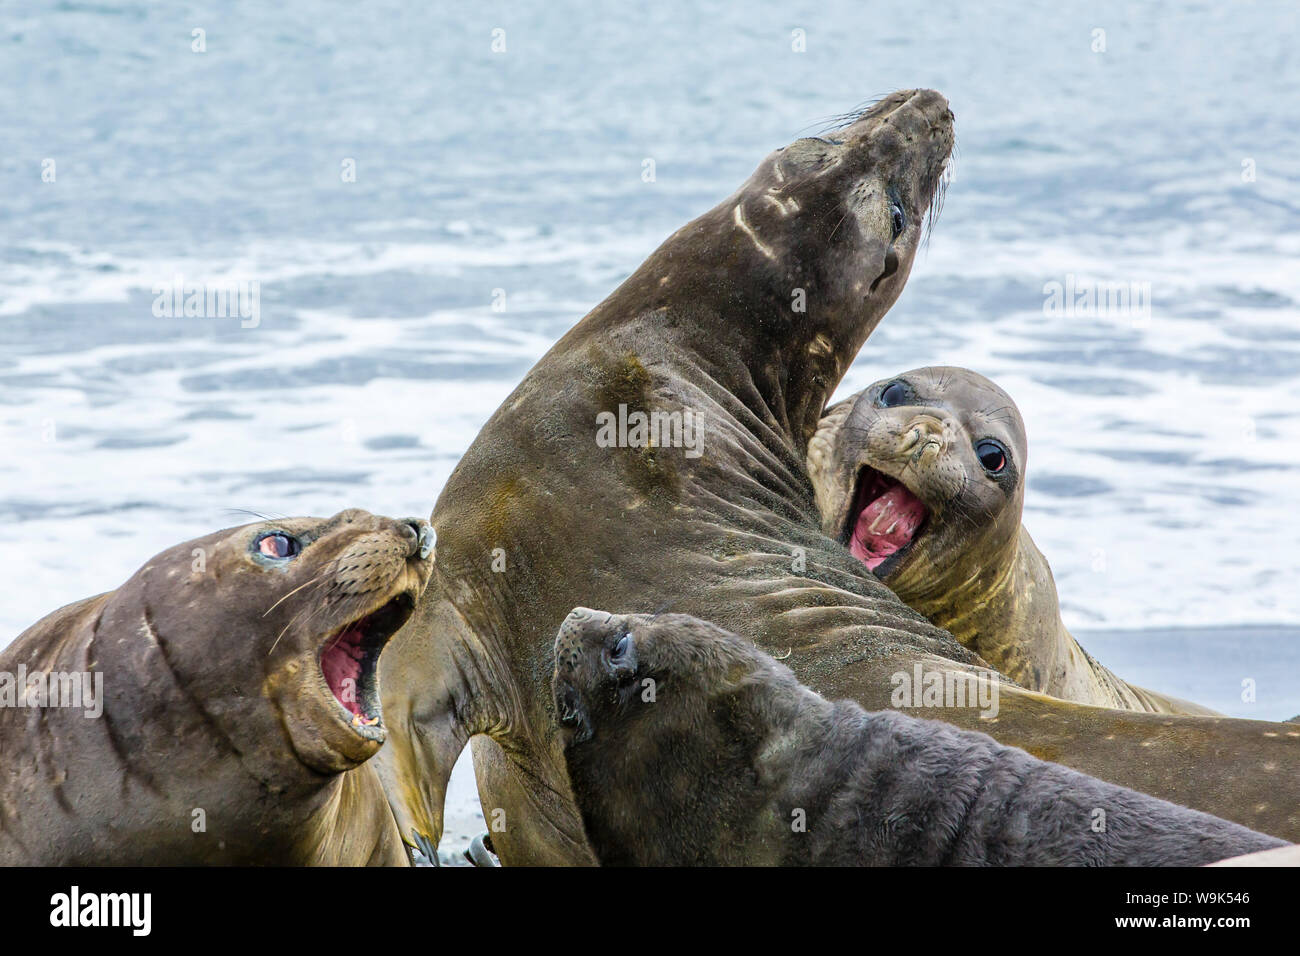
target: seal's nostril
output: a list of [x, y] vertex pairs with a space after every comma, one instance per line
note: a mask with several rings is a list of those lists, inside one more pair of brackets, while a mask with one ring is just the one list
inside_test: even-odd
[[878, 285], [884, 280], [897, 272], [899, 264], [898, 258], [893, 249], [890, 249], [886, 255], [882, 273], [876, 279], [872, 284], [869, 291], [874, 293]]
[[433, 551], [436, 541], [436, 536], [432, 528], [426, 520], [414, 518], [407, 518], [400, 522], [404, 536], [408, 538], [412, 555], [418, 553], [420, 560], [426, 560]]
[[572, 609], [566, 618], [564, 624], [570, 627], [574, 627], [585, 622], [590, 619], [594, 612], [590, 609], [585, 607], [580, 606]]

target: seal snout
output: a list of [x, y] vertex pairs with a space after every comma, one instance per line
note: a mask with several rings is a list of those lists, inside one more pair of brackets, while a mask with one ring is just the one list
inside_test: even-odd
[[867, 138], [883, 134], [893, 137], [897, 149], [915, 143], [924, 144], [926, 165], [939, 167], [926, 170], [927, 176], [937, 176], [953, 145], [955, 116], [946, 98], [940, 92], [930, 89], [901, 90], [884, 98], [866, 110], [849, 128], [848, 135], [850, 139]]
[[338, 535], [316, 540], [312, 547], [335, 547], [334, 552], [322, 551], [319, 560], [325, 563], [319, 586], [318, 605], [307, 620], [312, 625], [311, 650], [317, 665], [320, 695], [331, 725], [338, 721], [342, 733], [331, 733], [332, 747], [349, 762], [365, 758], [386, 739], [379, 682], [379, 660], [385, 648], [414, 612], [417, 600], [432, 571], [435, 537], [431, 524], [420, 518], [391, 518], [354, 510], [340, 514], [326, 526]]
[[598, 653], [608, 635], [616, 629], [615, 616], [609, 613], [578, 606], [570, 612], [560, 626], [555, 642], [556, 674], [563, 673], [567, 676], [578, 676], [589, 654]]
[[406, 518], [397, 522], [399, 534], [407, 541], [410, 547], [409, 557], [418, 557], [422, 561], [427, 560], [434, 552], [436, 544], [436, 534], [427, 520], [416, 518]]
[[613, 616], [608, 612], [600, 611], [581, 606], [578, 606], [573, 609], [566, 618], [563, 626], [571, 624], [579, 624], [586, 621], [599, 620], [609, 621]]
[[923, 88], [896, 91], [882, 98], [867, 108], [855, 122], [863, 124], [884, 122], [902, 111], [923, 117], [931, 124], [952, 124], [955, 117], [945, 96], [936, 90]]
[[586, 695], [595, 691], [623, 661], [610, 661], [610, 644], [618, 645], [614, 638], [626, 634], [623, 616], [578, 606], [569, 613], [559, 627], [554, 646], [555, 660], [552, 684], [557, 720], [561, 726], [574, 732], [570, 743], [583, 743], [595, 734]]
[[433, 528], [423, 519], [390, 517], [350, 508], [328, 519], [298, 519], [248, 527], [241, 540], [247, 541], [247, 559], [276, 588], [275, 600], [263, 614], [269, 635], [267, 655], [275, 658], [270, 682], [298, 758], [317, 772], [340, 773], [372, 757], [387, 738], [380, 689], [380, 658], [388, 644], [409, 620], [432, 572], [435, 543]]
[[951, 429], [947, 422], [931, 414], [922, 414], [915, 417], [906, 425], [898, 446], [899, 456], [908, 458], [914, 463], [918, 463], [927, 452], [932, 451], [937, 454], [943, 450], [950, 441]]

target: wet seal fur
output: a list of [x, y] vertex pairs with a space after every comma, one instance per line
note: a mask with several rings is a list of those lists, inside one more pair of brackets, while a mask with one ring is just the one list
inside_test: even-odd
[[[851, 698], [870, 710], [888, 708], [897, 673], [982, 672], [987, 663], [898, 599], [836, 540], [824, 534], [806, 469], [806, 450], [828, 401], [856, 353], [903, 289], [953, 143], [953, 117], [940, 93], [914, 89], [886, 97], [826, 136], [800, 139], [766, 157], [733, 195], [679, 230], [545, 354], [491, 417], [449, 476], [432, 514], [440, 551], [433, 582], [382, 662], [389, 740], [376, 760], [405, 833], [438, 842], [447, 780], [459, 753], [470, 739], [482, 806], [497, 821], [492, 841], [503, 865], [585, 863], [593, 860], [569, 787], [548, 684], [555, 629], [575, 605], [677, 611], [715, 622], [782, 657], [802, 681], [830, 699]], [[1002, 742], [1109, 780], [1285, 837], [1300, 838], [1300, 805], [1282, 795], [1300, 770], [1300, 727], [1252, 721], [1142, 714], [1089, 707], [1022, 690], [1005, 685], [996, 721], [982, 721], [975, 709], [929, 708], [923, 715], [987, 731]], [[703, 430], [699, 457], [662, 442], [600, 448], [598, 416], [618, 413], [622, 403], [631, 411], [692, 412]]]
[[410, 615], [433, 567], [432, 528], [424, 521], [390, 519], [351, 509], [329, 519], [297, 518], [259, 522], [179, 544], [154, 557], [117, 590], [69, 605], [36, 623], [0, 653], [0, 672], [87, 673], [103, 680], [102, 712], [96, 718], [67, 706], [0, 706], [0, 865], [405, 864], [409, 858], [370, 758], [379, 751], [386, 735], [377, 686], [379, 652]]
[[563, 622], [556, 637], [553, 691], [571, 783], [594, 854], [605, 865], [727, 865], [1188, 866], [1286, 846], [1280, 839], [1037, 759], [983, 735], [892, 711], [869, 713], [852, 701], [829, 702], [798, 682], [792, 672], [746, 641], [708, 623], [683, 615], [619, 615], [577, 607]]
[[[965, 368], [926, 366], [883, 379], [829, 408], [809, 445], [808, 467], [825, 533], [840, 540], [904, 601], [1022, 687], [1080, 703], [1154, 713], [1214, 715], [1209, 708], [1130, 684], [1094, 660], [1063, 626], [1052, 570], [1021, 522], [1028, 450], [1024, 424], [1014, 400], [990, 380]], [[999, 468], [993, 472], [980, 461], [981, 448]], [[907, 533], [888, 535], [901, 524]]]

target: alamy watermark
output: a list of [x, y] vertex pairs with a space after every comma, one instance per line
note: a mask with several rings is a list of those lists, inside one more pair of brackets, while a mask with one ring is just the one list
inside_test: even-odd
[[223, 280], [195, 282], [186, 281], [184, 275], [174, 275], [170, 283], [155, 283], [152, 289], [153, 297], [152, 314], [159, 318], [240, 318], [242, 328], [256, 328], [260, 323], [260, 280]]
[[1146, 321], [1151, 317], [1151, 283], [1134, 281], [1101, 282], [1070, 274], [1066, 274], [1064, 283], [1054, 280], [1045, 283], [1042, 290], [1044, 295], [1043, 312], [1048, 317], [1081, 317], [1114, 316]]
[[993, 671], [962, 672], [950, 670], [925, 672], [921, 663], [917, 661], [911, 673], [900, 671], [891, 675], [890, 681], [893, 686], [890, 702], [893, 708], [921, 708], [934, 707], [979, 709], [981, 718], [988, 719], [996, 717], [999, 711], [999, 678]]
[[20, 664], [16, 673], [0, 670], [0, 707], [36, 708], [59, 707], [82, 709], [86, 718], [98, 718], [103, 713], [103, 672], [89, 672], [29, 671], [25, 664]]
[[152, 894], [147, 892], [98, 893], [81, 891], [79, 885], [72, 885], [68, 893], [56, 893], [50, 898], [51, 910], [49, 920], [51, 927], [62, 928], [90, 927], [129, 928], [136, 937], [148, 936], [151, 931]]
[[702, 417], [690, 409], [670, 412], [656, 410], [649, 413], [639, 410], [629, 412], [627, 404], [619, 404], [617, 413], [605, 410], [596, 415], [596, 443], [598, 447], [643, 448], [653, 447], [682, 448], [686, 458], [699, 458], [703, 450], [704, 433]]

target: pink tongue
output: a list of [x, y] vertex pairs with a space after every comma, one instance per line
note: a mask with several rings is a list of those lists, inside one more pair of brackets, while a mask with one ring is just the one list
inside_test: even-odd
[[364, 655], [361, 643], [362, 636], [359, 630], [354, 629], [339, 635], [321, 656], [321, 667], [327, 683], [337, 700], [352, 714], [362, 714], [360, 702], [356, 699], [359, 695], [359, 683], [362, 667], [361, 661]]
[[905, 486], [898, 484], [868, 504], [857, 519], [850, 543], [850, 552], [873, 571], [889, 557], [911, 541], [926, 514], [926, 507]]

